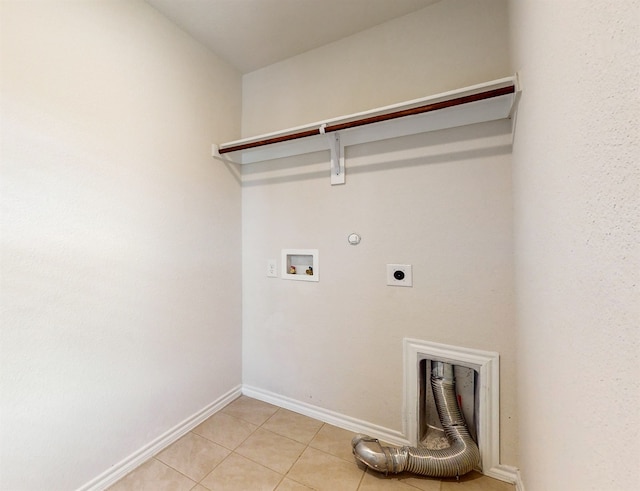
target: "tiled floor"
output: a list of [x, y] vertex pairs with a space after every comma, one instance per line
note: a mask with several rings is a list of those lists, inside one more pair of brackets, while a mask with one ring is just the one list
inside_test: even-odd
[[407, 474], [385, 476], [357, 465], [351, 451], [353, 433], [260, 401], [242, 396], [208, 419], [186, 435], [111, 487], [110, 491], [301, 491], [514, 491], [514, 486], [474, 473], [467, 474], [457, 483], [455, 479], [441, 480]]

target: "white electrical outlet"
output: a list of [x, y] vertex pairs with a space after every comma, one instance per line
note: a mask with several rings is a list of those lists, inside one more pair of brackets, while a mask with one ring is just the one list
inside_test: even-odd
[[278, 276], [277, 271], [277, 261], [274, 259], [269, 259], [267, 265], [267, 277], [276, 277]]
[[394, 286], [412, 287], [412, 266], [405, 264], [387, 264], [387, 285]]

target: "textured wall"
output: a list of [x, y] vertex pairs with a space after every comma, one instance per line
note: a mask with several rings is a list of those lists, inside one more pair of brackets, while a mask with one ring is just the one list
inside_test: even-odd
[[239, 137], [240, 76], [190, 39], [143, 2], [120, 1], [98, 2], [2, 2], [2, 283], [0, 488], [8, 490], [76, 489], [221, 396], [241, 382], [240, 186], [226, 168], [210, 160], [210, 142]]
[[521, 0], [510, 3], [514, 69], [520, 71], [523, 88], [514, 147], [514, 178], [518, 332], [518, 380], [521, 464], [527, 491], [629, 491], [638, 489], [640, 375], [640, 290], [640, 171], [639, 104], [640, 56], [640, 1], [592, 1], [588, 9], [580, 2], [562, 2]]
[[[503, 432], [503, 462], [516, 465], [515, 400], [515, 339], [513, 311], [510, 122], [503, 121], [347, 148], [347, 185], [330, 187], [328, 169], [328, 152], [243, 167], [243, 353], [244, 383], [395, 430], [402, 430], [403, 382], [402, 338], [406, 337], [496, 351], [502, 355], [501, 427]], [[416, 14], [244, 76], [244, 129], [273, 129], [274, 119], [285, 127], [298, 123], [346, 113], [367, 102], [367, 108], [502, 77], [508, 74], [506, 3], [442, 1]], [[320, 252], [320, 283], [307, 283], [267, 278], [265, 271], [268, 258], [280, 259], [280, 248], [318, 248]], [[386, 287], [386, 263], [412, 263], [414, 270], [414, 288]], [[362, 244], [351, 247], [345, 239], [353, 231], [363, 236]], [[458, 33], [432, 47], [434, 32]], [[382, 48], [399, 54], [396, 60], [377, 57]], [[325, 86], [327, 80], [336, 81], [341, 91]], [[306, 72], [311, 65], [319, 76], [315, 78]], [[327, 53], [348, 54], [348, 60]], [[285, 104], [277, 103], [287, 93]], [[474, 25], [468, 32], [460, 27]]]

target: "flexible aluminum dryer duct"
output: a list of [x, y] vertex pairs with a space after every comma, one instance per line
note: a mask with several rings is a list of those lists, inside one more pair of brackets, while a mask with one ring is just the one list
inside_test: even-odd
[[431, 384], [439, 418], [450, 446], [439, 450], [404, 446], [400, 448], [383, 447], [377, 439], [358, 434], [352, 441], [353, 452], [356, 458], [367, 466], [379, 472], [394, 473], [405, 471], [433, 477], [458, 477], [472, 471], [481, 461], [478, 447], [471, 437], [457, 401], [452, 365], [447, 363], [431, 361]]

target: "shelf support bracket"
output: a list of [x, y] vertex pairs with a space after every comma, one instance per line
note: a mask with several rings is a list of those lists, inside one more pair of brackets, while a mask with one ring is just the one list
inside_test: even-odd
[[232, 160], [228, 158], [222, 156], [219, 151], [219, 146], [215, 144], [212, 144], [212, 150], [211, 148], [212, 156], [213, 158], [220, 161], [228, 164], [239, 165], [240, 163]]
[[344, 146], [341, 142], [340, 135], [337, 131], [329, 134], [324, 133], [326, 124], [323, 124], [320, 128], [320, 133], [326, 135], [328, 139], [331, 155], [331, 185], [345, 184], [345, 171], [344, 150]]

